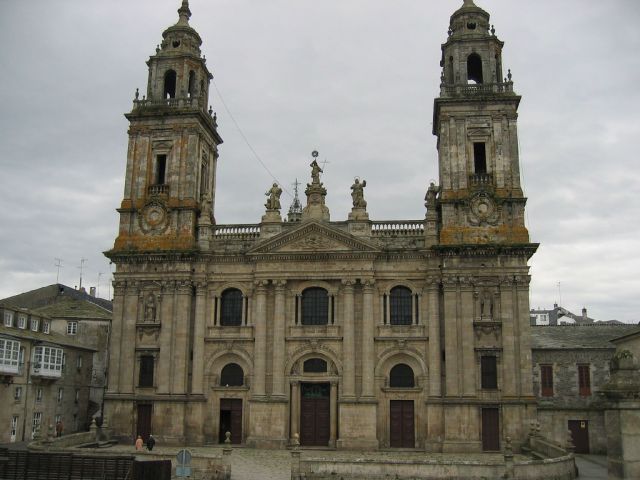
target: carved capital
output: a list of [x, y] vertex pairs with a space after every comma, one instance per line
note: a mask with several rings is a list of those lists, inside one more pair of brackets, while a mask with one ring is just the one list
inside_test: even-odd
[[122, 280], [117, 280], [119, 281], [113, 281], [114, 296], [120, 296], [124, 295], [126, 287], [126, 282]]
[[274, 280], [272, 283], [274, 284], [276, 291], [278, 291], [280, 292], [284, 290], [286, 286], [287, 282], [286, 280]]

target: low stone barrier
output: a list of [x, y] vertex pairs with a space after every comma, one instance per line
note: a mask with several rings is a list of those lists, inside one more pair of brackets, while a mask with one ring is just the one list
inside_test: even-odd
[[[230, 462], [231, 448], [224, 448], [222, 456], [212, 454], [194, 453], [192, 451], [192, 456], [190, 465], [192, 469], [191, 479], [204, 480], [231, 480], [231, 464]], [[136, 461], [170, 460], [172, 465], [172, 478], [175, 478], [176, 470], [176, 455], [163, 454], [146, 451], [136, 454]]]

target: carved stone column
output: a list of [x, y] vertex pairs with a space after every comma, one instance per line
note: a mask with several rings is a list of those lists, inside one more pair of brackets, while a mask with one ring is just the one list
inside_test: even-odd
[[362, 396], [367, 397], [374, 397], [374, 391], [375, 347], [374, 343], [375, 331], [375, 323], [373, 315], [373, 290], [374, 280], [367, 280], [363, 282], [363, 319], [362, 342]]
[[120, 391], [119, 379], [120, 381], [122, 343], [123, 339], [122, 335], [124, 319], [124, 306], [125, 282], [119, 280], [113, 282], [114, 291], [113, 295], [113, 318], [111, 331], [109, 369], [108, 374], [109, 378], [108, 385], [108, 391], [116, 393]]
[[120, 380], [120, 393], [133, 393], [134, 385], [136, 384], [135, 373], [135, 357], [136, 321], [138, 313], [138, 282], [127, 282], [124, 298], [123, 326], [121, 347]]
[[472, 277], [460, 277], [460, 283], [459, 326], [461, 337], [461, 355], [460, 359], [461, 363], [462, 385], [462, 392], [464, 396], [475, 396], [477, 393], [476, 376], [476, 369], [472, 367], [475, 363], [476, 356], [474, 346], [473, 308], [474, 300], [474, 285]]
[[157, 381], [157, 393], [169, 393], [171, 389], [171, 382], [173, 365], [172, 356], [172, 347], [174, 322], [173, 321], [175, 309], [175, 281], [163, 281], [162, 284], [161, 302], [158, 309], [161, 325], [159, 341], [160, 347], [160, 354], [158, 360]]
[[207, 287], [206, 282], [198, 282], [196, 286], [195, 325], [194, 326], [193, 351], [192, 370], [192, 393], [199, 394], [204, 394], [204, 378], [203, 374], [204, 368], [204, 342], [205, 332]]
[[330, 383], [330, 430], [329, 447], [333, 448], [336, 446], [337, 434], [337, 424], [338, 420], [337, 413], [337, 381], [333, 380]]
[[172, 393], [182, 394], [187, 393], [187, 378], [189, 353], [189, 329], [191, 314], [191, 305], [193, 290], [190, 280], [182, 280], [178, 282], [176, 293], [176, 307], [173, 320], [174, 327], [173, 334], [174, 347], [172, 351], [172, 363], [174, 366], [172, 386]]
[[428, 353], [429, 361], [429, 396], [439, 397], [441, 394], [441, 355], [440, 329], [439, 308], [438, 288], [439, 290], [439, 279], [436, 277], [428, 277], [426, 289], [428, 302], [427, 307], [428, 315], [427, 319], [428, 327], [429, 349]]
[[343, 344], [342, 348], [343, 366], [343, 397], [347, 398], [351, 398], [355, 397], [355, 354], [354, 321], [354, 282], [351, 280], [342, 280], [343, 290], [343, 316], [342, 320], [343, 326]]
[[444, 300], [443, 304], [444, 310], [444, 347], [446, 360], [445, 365], [446, 370], [445, 374], [446, 396], [458, 396], [461, 391], [461, 373], [459, 370], [459, 350], [461, 347], [461, 342], [458, 337], [459, 333], [458, 290], [458, 280], [456, 276], [451, 275], [447, 275], [443, 278], [444, 294]]
[[506, 276], [500, 279], [500, 296], [501, 308], [502, 342], [503, 352], [502, 375], [503, 382], [501, 387], [504, 396], [515, 396], [517, 391], [516, 386], [516, 376], [515, 372], [518, 361], [515, 350], [514, 339], [515, 304], [516, 290], [513, 277]]
[[255, 293], [256, 295], [255, 322], [255, 327], [254, 332], [255, 336], [254, 359], [254, 368], [253, 391], [254, 396], [265, 396], [266, 336], [266, 295], [267, 281], [258, 281], [256, 285]]
[[300, 385], [299, 381], [296, 380], [291, 382], [291, 399], [290, 404], [291, 414], [290, 443], [294, 442], [293, 441], [293, 436], [298, 433], [299, 436], [300, 424], [299, 425], [300, 417]]
[[273, 334], [273, 361], [272, 366], [273, 370], [272, 381], [272, 396], [285, 396], [284, 368], [285, 348], [285, 291], [286, 281], [282, 280], [274, 281], [275, 287], [274, 329]]

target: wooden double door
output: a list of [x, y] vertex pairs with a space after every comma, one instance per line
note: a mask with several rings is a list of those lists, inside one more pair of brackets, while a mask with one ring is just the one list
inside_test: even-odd
[[136, 439], [138, 435], [142, 437], [145, 443], [151, 433], [152, 411], [152, 404], [137, 404], [137, 414], [136, 435]]
[[300, 386], [300, 391], [301, 397], [300, 402], [300, 444], [304, 446], [327, 446], [330, 439], [330, 383], [302, 383]]
[[415, 448], [415, 432], [414, 409], [414, 404], [413, 400], [390, 400], [390, 446], [394, 448]]
[[483, 451], [500, 451], [500, 439], [499, 416], [499, 408], [482, 408], [481, 417], [482, 426], [481, 424], [482, 447]]
[[226, 433], [228, 430], [231, 434], [230, 440], [232, 444], [238, 444], [242, 443], [242, 399], [234, 399], [222, 398], [220, 402], [219, 433], [219, 442], [224, 443], [226, 439]]
[[587, 420], [568, 420], [568, 430], [572, 433], [572, 438], [575, 448], [575, 453], [586, 454], [590, 453], [588, 422]]

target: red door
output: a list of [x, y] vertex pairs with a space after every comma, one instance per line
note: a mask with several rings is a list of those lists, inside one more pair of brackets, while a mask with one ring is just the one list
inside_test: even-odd
[[483, 451], [500, 451], [499, 419], [499, 412], [498, 408], [482, 408], [482, 445]]
[[588, 454], [590, 451], [589, 445], [588, 420], [568, 420], [568, 428], [571, 432], [573, 441], [575, 448], [575, 453], [581, 453]]
[[231, 434], [230, 440], [232, 444], [240, 444], [242, 441], [242, 399], [221, 399], [220, 404], [219, 440], [222, 444], [226, 439], [226, 433], [228, 430]]
[[152, 404], [137, 404], [137, 427], [136, 436], [141, 435], [145, 443], [151, 433]]
[[304, 446], [327, 446], [329, 441], [330, 433], [330, 406], [329, 393], [330, 387], [328, 383], [316, 384], [308, 384], [302, 383], [301, 389], [300, 430], [300, 443]]
[[396, 448], [415, 448], [414, 420], [414, 402], [411, 400], [390, 400], [390, 446]]

